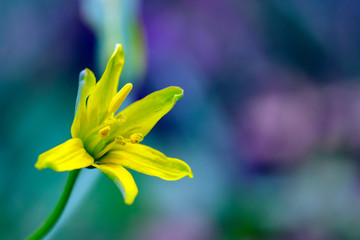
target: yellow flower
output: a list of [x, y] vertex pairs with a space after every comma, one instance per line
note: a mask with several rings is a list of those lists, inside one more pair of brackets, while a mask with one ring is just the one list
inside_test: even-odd
[[118, 81], [124, 62], [124, 53], [121, 45], [117, 45], [100, 80], [96, 83], [94, 75], [89, 69], [83, 70], [80, 75], [75, 117], [71, 129], [71, 139], [40, 155], [35, 166], [38, 170], [49, 168], [58, 171], [68, 171], [92, 166], [97, 168], [114, 181], [121, 191], [127, 204], [132, 204], [138, 192], [133, 176], [124, 168], [128, 168], [142, 173], [168, 180], [177, 180], [185, 176], [194, 177], [190, 168], [185, 162], [175, 158], [170, 158], [158, 151], [145, 145], [139, 144], [154, 126], [174, 105], [183, 95], [183, 90], [178, 87], [169, 87], [151, 94], [140, 100], [135, 102], [119, 113], [116, 112], [131, 90], [133, 85], [128, 83], [117, 93]]

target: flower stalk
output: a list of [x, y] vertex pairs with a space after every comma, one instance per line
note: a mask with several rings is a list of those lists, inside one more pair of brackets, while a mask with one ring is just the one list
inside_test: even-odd
[[81, 169], [77, 169], [70, 172], [64, 189], [62, 194], [55, 208], [51, 214], [41, 227], [38, 228], [32, 235], [27, 238], [29, 240], [37, 240], [42, 238], [51, 230], [58, 220], [66, 206], [77, 178]]

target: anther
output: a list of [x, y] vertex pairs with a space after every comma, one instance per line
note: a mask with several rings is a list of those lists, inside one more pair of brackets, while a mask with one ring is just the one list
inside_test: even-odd
[[112, 125], [114, 123], [115, 119], [111, 118], [109, 118], [105, 120], [104, 123], [106, 125]]
[[113, 98], [109, 106], [108, 111], [110, 113], [115, 113], [123, 102], [127, 96], [129, 94], [131, 90], [133, 85], [131, 83], [127, 83]]
[[126, 142], [123, 136], [116, 136], [114, 141], [115, 141], [116, 144], [125, 145], [126, 143]]
[[108, 126], [105, 127], [100, 130], [99, 131], [98, 133], [101, 138], [104, 138], [108, 136], [110, 132], [110, 129], [112, 129]]
[[135, 133], [131, 135], [130, 138], [130, 142], [134, 144], [141, 142], [143, 139], [143, 135], [139, 133]]

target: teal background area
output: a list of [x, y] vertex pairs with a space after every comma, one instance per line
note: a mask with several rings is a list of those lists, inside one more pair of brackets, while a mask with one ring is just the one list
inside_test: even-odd
[[[360, 27], [360, 3], [354, 0], [332, 1], [288, 0], [246, 0], [242, 1], [198, 0], [97, 1], [43, 0], [39, 1], [1, 0], [0, 6], [0, 239], [23, 239], [38, 227], [51, 212], [60, 196], [68, 174], [46, 170], [38, 171], [34, 166], [38, 155], [69, 139], [74, 112], [79, 72], [86, 67], [92, 69], [98, 80], [115, 42], [123, 42], [128, 64], [120, 80], [120, 86], [133, 81], [134, 88], [124, 106], [157, 90], [174, 85], [184, 89], [184, 97], [154, 128], [143, 143], [161, 151], [168, 156], [182, 159], [191, 166], [195, 178], [170, 182], [131, 171], [140, 191], [133, 205], [125, 205], [120, 192], [113, 183], [96, 169], [83, 169], [65, 212], [56, 226], [46, 239], [134, 239], [138, 240], [265, 239], [316, 240], [359, 239], [360, 205]], [[102, 8], [98, 3], [109, 4]]]

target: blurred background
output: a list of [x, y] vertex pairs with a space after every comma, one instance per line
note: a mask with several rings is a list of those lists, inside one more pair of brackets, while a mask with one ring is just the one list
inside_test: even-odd
[[169, 182], [132, 171], [140, 192], [132, 206], [125, 205], [121, 194], [113, 183], [95, 169], [83, 170], [66, 211], [47, 239], [151, 239], [155, 240], [250, 239], [330, 240], [337, 239], [360, 239], [360, 35], [360, 5], [358, 1], [260, 0], [227, 1], [213, 0], [77, 0], [53, 1], [1, 0], [0, 5], [0, 162], [0, 239], [22, 239], [38, 227], [48, 216], [54, 207], [63, 189], [68, 173], [57, 173], [50, 170], [37, 171], [34, 167], [38, 155], [70, 138], [70, 128], [73, 118], [79, 72], [86, 67], [91, 68], [99, 79], [116, 42], [123, 43], [126, 56], [125, 67], [119, 83], [134, 82], [134, 89], [129, 100], [137, 100], [154, 91], [172, 85], [181, 86], [185, 92], [183, 99], [156, 126], [143, 142], [170, 156], [182, 159], [192, 167], [195, 178]]

